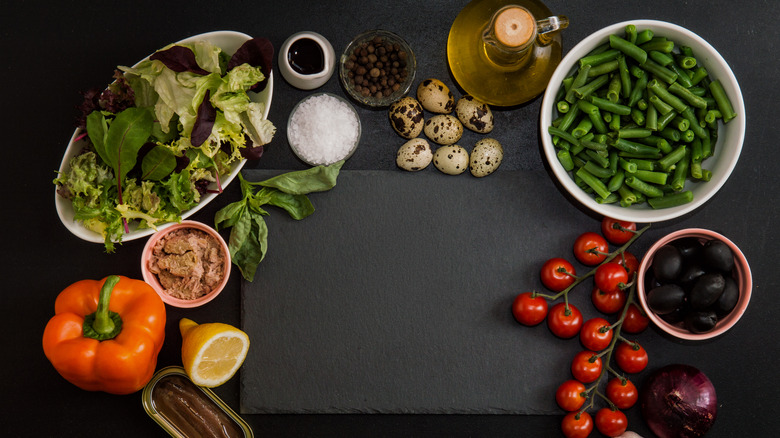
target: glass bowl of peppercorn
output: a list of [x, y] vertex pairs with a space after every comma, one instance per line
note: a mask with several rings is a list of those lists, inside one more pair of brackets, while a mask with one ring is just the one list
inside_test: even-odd
[[340, 58], [340, 76], [342, 84], [348, 93], [355, 101], [370, 107], [387, 107], [408, 93], [413, 83], [416, 70], [416, 58], [411, 48], [405, 40], [393, 32], [378, 29], [364, 32], [355, 37], [346, 48]]

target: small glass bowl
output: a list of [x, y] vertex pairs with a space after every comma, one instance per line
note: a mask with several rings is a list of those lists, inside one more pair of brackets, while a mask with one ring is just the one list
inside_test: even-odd
[[[388, 107], [394, 102], [398, 100], [409, 92], [413, 84], [416, 72], [416, 58], [414, 52], [406, 41], [396, 34], [385, 30], [377, 29], [364, 32], [355, 37], [348, 45], [340, 57], [339, 66], [339, 74], [343, 86], [351, 97], [358, 102], [366, 106], [379, 108]], [[355, 49], [365, 43], [369, 42], [375, 38], [378, 38], [385, 42], [399, 45], [400, 49], [407, 54], [406, 65], [407, 75], [404, 81], [397, 90], [386, 96], [379, 97], [371, 96], [365, 96], [356, 90], [354, 82], [349, 76], [350, 70], [346, 65]]]
[[[287, 125], [287, 134], [288, 142], [292, 150], [299, 159], [312, 166], [325, 165], [329, 165], [339, 161], [348, 159], [353, 155], [359, 145], [362, 132], [362, 125], [359, 115], [351, 103], [345, 99], [337, 95], [329, 93], [315, 93], [306, 97], [297, 103], [290, 113]], [[355, 141], [345, 155], [336, 159], [325, 161], [308, 158], [301, 150], [301, 145], [294, 142], [291, 133], [291, 128], [293, 119], [300, 107], [303, 103], [318, 96], [328, 96], [336, 99], [346, 106], [354, 116], [357, 122], [357, 135]]]

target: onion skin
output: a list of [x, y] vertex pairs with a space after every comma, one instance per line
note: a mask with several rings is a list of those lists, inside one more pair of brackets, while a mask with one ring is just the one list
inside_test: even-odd
[[689, 365], [673, 364], [661, 368], [655, 371], [646, 379], [643, 390], [640, 395], [641, 399], [641, 412], [650, 429], [660, 438], [695, 438], [703, 436], [710, 429], [716, 418], [717, 410], [717, 398], [714, 386], [707, 376], [695, 367]]

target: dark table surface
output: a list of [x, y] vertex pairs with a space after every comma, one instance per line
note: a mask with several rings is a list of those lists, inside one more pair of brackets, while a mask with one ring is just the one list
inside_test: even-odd
[[[65, 286], [84, 278], [100, 278], [112, 273], [141, 278], [138, 259], [145, 240], [124, 243], [115, 254], [106, 254], [101, 245], [84, 242], [69, 233], [56, 217], [52, 182], [71, 132], [81, 91], [106, 83], [116, 65], [132, 63], [169, 42], [212, 30], [232, 30], [269, 38], [277, 49], [290, 34], [303, 30], [320, 32], [341, 52], [351, 37], [368, 28], [385, 28], [405, 36], [419, 56], [419, 78], [438, 77], [453, 85], [446, 63], [446, 42], [449, 26], [467, 1], [319, 2], [290, 0], [274, 2], [15, 2], [5, 6], [0, 22], [0, 42], [4, 56], [0, 73], [3, 92], [2, 113], [5, 126], [3, 169], [3, 278], [2, 359], [0, 435], [11, 437], [34, 436], [80, 437], [100, 434], [119, 437], [166, 436], [144, 412], [139, 394], [120, 396], [82, 391], [60, 377], [43, 355], [40, 340], [45, 324], [52, 315], [54, 298]], [[780, 3], [754, 0], [744, 1], [679, 2], [675, 0], [575, 2], [549, 0], [547, 4], [553, 12], [568, 15], [572, 24], [563, 36], [564, 52], [592, 32], [612, 23], [633, 19], [659, 19], [685, 26], [709, 41], [730, 64], [743, 90], [748, 121], [743, 153], [727, 185], [704, 208], [678, 220], [655, 225], [656, 236], [684, 227], [704, 224], [730, 237], [743, 249], [751, 264], [754, 282], [753, 300], [742, 321], [730, 332], [712, 342], [689, 346], [672, 341], [656, 342], [670, 352], [664, 356], [699, 366], [714, 380], [719, 396], [719, 416], [709, 436], [727, 437], [778, 430], [780, 418], [774, 414], [779, 386], [774, 367], [780, 349], [774, 336], [780, 331], [775, 276], [778, 232], [772, 223], [779, 213], [775, 185], [780, 166], [780, 154], [775, 143], [780, 134], [776, 117], [778, 59], [774, 53], [780, 40], [774, 21], [780, 12]], [[338, 415], [245, 415], [256, 436], [559, 436], [560, 416], [460, 415]], [[497, 123], [513, 143], [501, 170], [541, 170], [545, 168], [538, 144], [538, 115], [541, 98], [515, 108], [497, 110]], [[181, 317], [241, 325], [240, 280], [235, 271], [225, 291], [212, 303], [192, 311], [168, 307], [167, 337], [157, 367], [180, 364], [178, 321]], [[385, 112], [360, 109], [364, 133], [359, 149], [344, 168], [396, 171], [393, 154], [401, 142], [386, 123]], [[276, 83], [269, 117], [280, 130], [261, 161], [248, 166], [271, 169], [304, 169], [288, 147], [284, 127], [292, 105], [311, 92], [293, 89], [276, 72]], [[237, 185], [230, 186], [225, 194], [192, 218], [212, 224], [215, 210], [238, 197]], [[215, 390], [229, 406], [239, 409], [239, 377]], [[630, 429], [650, 437], [636, 407], [629, 411]], [[320, 90], [344, 94], [335, 77]], [[582, 211], [582, 228], [596, 226], [598, 219]], [[564, 379], [557, 376], [528, 376], [532, 378]], [[642, 336], [660, 336], [653, 330]]]

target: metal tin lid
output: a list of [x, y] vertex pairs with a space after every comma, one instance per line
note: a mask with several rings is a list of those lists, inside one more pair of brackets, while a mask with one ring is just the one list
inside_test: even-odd
[[228, 406], [212, 391], [208, 388], [197, 386], [191, 381], [182, 367], [176, 366], [169, 366], [158, 371], [144, 388], [142, 394], [142, 400], [144, 408], [148, 415], [173, 437], [180, 438], [191, 438], [203, 428], [213, 427], [225, 436], [250, 438], [254, 437], [252, 430], [246, 422]]

